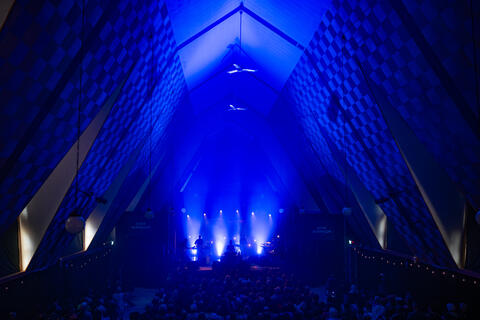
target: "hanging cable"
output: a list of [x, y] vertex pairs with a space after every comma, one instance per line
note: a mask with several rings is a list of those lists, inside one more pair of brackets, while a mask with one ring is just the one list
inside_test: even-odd
[[474, 67], [475, 85], [475, 89], [477, 108], [477, 115], [479, 122], [479, 127], [480, 125], [480, 94], [479, 89], [480, 91], [479, 80], [479, 73], [477, 57], [477, 51], [476, 49], [477, 45], [475, 41], [476, 40], [475, 35], [475, 20], [474, 7], [473, 0], [471, 0], [470, 3], [471, 20], [472, 30], [472, 35], [473, 57]]
[[85, 225], [85, 221], [80, 212], [80, 199], [79, 201], [80, 181], [79, 171], [80, 165], [80, 147], [81, 125], [81, 113], [83, 101], [83, 74], [84, 44], [85, 22], [85, 0], [82, 1], [81, 16], [81, 29], [80, 36], [81, 40], [80, 53], [80, 60], [79, 91], [79, 95], [77, 107], [77, 127], [76, 156], [75, 179], [75, 191], [74, 189], [75, 207], [65, 222], [65, 227], [66, 231], [72, 234], [77, 234], [84, 230]]
[[[151, 177], [152, 171], [152, 149], [153, 127], [153, 104], [154, 72], [154, 61], [153, 38], [153, 30], [150, 39], [151, 61], [151, 67], [150, 90], [150, 102], [149, 106], [150, 116], [150, 122], [149, 127], [150, 125], [149, 150], [148, 169], [149, 199], [149, 207], [151, 211], [152, 205], [152, 196], [151, 183], [152, 175]], [[151, 27], [153, 28], [153, 23]]]
[[81, 108], [83, 101], [83, 69], [84, 47], [84, 40], [85, 18], [85, 0], [82, 1], [81, 18], [81, 41], [80, 54], [81, 60], [80, 64], [79, 87], [79, 97], [77, 107], [77, 133], [76, 156], [76, 174], [75, 197], [75, 203], [78, 209], [79, 205], [79, 201], [78, 197], [79, 189], [80, 178], [79, 174], [80, 158], [80, 146], [81, 124]]
[[[344, 157], [344, 161], [345, 165], [344, 169], [345, 181], [345, 198], [344, 196], [345, 205], [347, 204], [348, 192], [348, 169], [347, 156], [346, 133], [346, 111], [342, 112], [343, 118], [343, 137]], [[341, 108], [344, 108], [345, 104], [345, 85], [344, 62], [344, 55], [345, 37], [342, 32], [341, 41], [341, 79], [342, 83], [341, 85], [342, 91], [341, 104]]]

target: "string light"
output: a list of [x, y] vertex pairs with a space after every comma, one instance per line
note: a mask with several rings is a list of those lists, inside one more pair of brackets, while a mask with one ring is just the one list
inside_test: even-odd
[[[424, 270], [429, 272], [430, 274], [435, 275], [436, 271], [434, 266], [424, 265], [417, 263], [418, 259], [417, 257], [414, 257], [413, 262], [409, 262], [410, 259], [406, 261], [402, 261], [400, 259], [394, 260], [386, 259], [382, 256], [378, 257], [379, 256], [370, 255], [366, 254], [361, 250], [357, 248], [353, 248], [353, 251], [357, 253], [361, 257], [367, 260], [377, 260], [384, 261], [388, 264], [392, 264], [394, 266], [398, 265], [403, 266], [405, 262], [405, 266], [416, 267], [417, 270]], [[460, 273], [456, 273], [455, 271], [451, 272], [442, 271], [437, 269], [437, 271], [443, 276], [447, 278], [458, 279], [462, 281], [463, 283], [467, 284], [469, 283], [480, 287], [480, 282], [476, 279], [465, 277]]]

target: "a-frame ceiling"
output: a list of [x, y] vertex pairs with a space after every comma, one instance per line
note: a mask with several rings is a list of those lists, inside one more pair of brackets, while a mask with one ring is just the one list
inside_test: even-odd
[[[260, 117], [275, 134], [318, 206], [337, 215], [347, 205], [357, 208], [353, 225], [361, 220], [367, 227], [359, 227], [367, 240], [375, 237], [383, 247], [385, 222], [402, 238], [403, 251], [432, 263], [465, 267], [465, 215], [480, 207], [480, 141], [479, 62], [480, 6], [472, 2], [453, 3], [431, 0], [377, 1], [373, 0], [335, 1], [226, 1], [86, 1], [85, 38], [81, 39], [81, 2], [70, 0], [46, 1], [14, 1], [0, 32], [0, 96], [2, 103], [0, 163], [0, 232], [4, 233], [22, 213], [75, 144], [80, 72], [83, 77], [83, 100], [81, 104], [81, 130], [86, 132], [91, 123], [101, 121], [100, 129], [93, 135], [79, 174], [82, 188], [96, 195], [110, 194], [112, 204], [105, 210], [103, 221], [111, 227], [147, 178], [149, 123], [153, 123], [154, 162], [158, 164], [158, 175], [169, 166], [166, 154], [184, 124], [195, 124], [195, 119], [224, 112], [232, 103], [246, 107], [246, 117]], [[45, 216], [47, 228], [35, 245], [31, 268], [54, 262], [73, 238], [64, 231], [63, 223], [76, 203], [72, 183], [65, 179], [59, 205]], [[86, 219], [97, 206], [92, 197], [82, 194], [79, 201]], [[253, 74], [226, 74], [234, 63], [259, 70]], [[98, 120], [102, 111], [109, 110], [105, 122]], [[107, 227], [99, 227], [103, 234], [108, 233]], [[112, 107], [106, 107], [113, 95]]]

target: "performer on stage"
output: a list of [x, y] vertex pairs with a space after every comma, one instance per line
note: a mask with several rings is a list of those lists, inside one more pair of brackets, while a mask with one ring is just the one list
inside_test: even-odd
[[202, 236], [200, 234], [194, 244], [195, 245], [195, 249], [197, 249], [198, 259], [198, 261], [202, 264], [206, 263], [205, 262], [205, 255]]
[[203, 249], [203, 240], [201, 235], [199, 235], [197, 240], [196, 240], [194, 244], [195, 244], [195, 248], [198, 249]]
[[234, 254], [236, 253], [235, 246], [232, 239], [231, 241], [230, 239], [228, 246], [227, 244], [226, 253], [230, 254]]

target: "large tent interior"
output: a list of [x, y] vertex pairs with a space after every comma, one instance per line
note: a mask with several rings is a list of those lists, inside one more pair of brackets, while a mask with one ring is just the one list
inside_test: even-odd
[[[212, 319], [360, 319], [371, 311], [371, 319], [407, 319], [406, 315], [426, 311], [407, 301], [410, 294], [435, 315], [454, 314], [464, 320], [479, 308], [474, 299], [480, 296], [480, 8], [478, 1], [407, 0], [1, 0], [0, 7], [0, 294], [2, 317], [32, 319], [41, 314], [66, 319], [69, 312], [83, 319], [139, 319]], [[198, 289], [192, 305], [184, 307], [170, 295], [189, 278], [194, 284], [227, 276], [235, 285], [219, 283], [228, 301], [245, 278], [267, 281], [255, 289], [268, 297], [260, 303], [236, 298], [251, 307], [210, 309], [197, 298], [212, 288]], [[275, 305], [268, 289], [277, 273], [290, 274], [303, 285], [321, 292], [313, 300], [286, 311]], [[144, 308], [131, 301], [148, 290], [160, 290], [157, 303]], [[403, 317], [395, 318], [390, 300], [405, 302]], [[350, 301], [360, 292], [370, 298], [362, 309]], [[274, 290], [287, 307], [290, 297], [281, 286]], [[130, 298], [124, 309], [118, 307], [119, 292]], [[101, 298], [104, 294], [118, 303], [116, 311]], [[73, 311], [64, 306], [66, 299], [79, 305]]]

